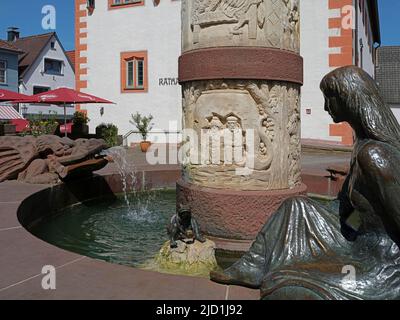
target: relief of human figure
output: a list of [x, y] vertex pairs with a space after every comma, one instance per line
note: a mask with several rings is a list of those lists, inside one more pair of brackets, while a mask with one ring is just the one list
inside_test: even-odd
[[224, 131], [224, 152], [225, 156], [224, 159], [226, 164], [231, 164], [242, 165], [245, 163], [244, 158], [244, 152], [243, 131], [241, 127], [239, 119], [235, 116], [227, 116], [226, 128]]
[[266, 118], [262, 121], [262, 125], [265, 132], [271, 142], [274, 140], [275, 136], [275, 124], [273, 119], [269, 117], [267, 118]]
[[260, 142], [259, 151], [260, 149], [260, 154], [264, 156], [267, 155], [267, 148], [264, 142]]
[[209, 163], [215, 165], [220, 165], [223, 161], [223, 125], [221, 121], [218, 116], [213, 116], [210, 122], [210, 127], [208, 136], [209, 142]]
[[285, 4], [286, 8], [285, 16], [283, 17], [284, 25], [284, 43], [283, 47], [287, 49], [296, 50], [297, 52], [299, 45], [299, 40], [300, 32], [299, 25], [300, 27], [300, 22], [299, 5], [298, 0], [283, 0], [284, 4]]
[[257, 26], [262, 27], [264, 23], [265, 19], [264, 7], [261, 5], [264, 0], [226, 0], [229, 6], [223, 6], [226, 8], [230, 8], [230, 14], [234, 14], [238, 19], [238, 23], [234, 27], [231, 34], [243, 34], [240, 30], [242, 28], [247, 24], [249, 29], [249, 39], [257, 39]]
[[265, 16], [264, 7], [262, 6], [263, 0], [212, 0], [204, 1], [196, 0], [194, 6], [194, 11], [192, 15], [192, 21], [194, 36], [194, 43], [199, 42], [200, 25], [206, 26], [236, 22], [232, 30], [232, 34], [243, 34], [240, 30], [247, 24], [249, 27], [249, 38], [254, 40], [257, 36], [257, 24], [261, 29], [265, 20]]
[[[336, 69], [325, 76], [321, 83], [321, 89], [325, 98], [325, 109], [337, 124], [346, 120], [353, 129], [356, 139], [353, 150], [350, 170], [337, 200], [328, 206], [304, 196], [287, 199], [271, 217], [262, 228], [248, 252], [238, 261], [222, 272], [211, 272], [211, 279], [219, 283], [244, 286], [261, 290], [261, 299], [355, 299], [376, 300], [399, 299], [400, 293], [400, 126], [390, 108], [384, 101], [374, 80], [363, 69], [353, 66]], [[348, 278], [344, 271], [354, 268], [354, 277]], [[356, 216], [360, 219], [358, 225], [352, 222]]]

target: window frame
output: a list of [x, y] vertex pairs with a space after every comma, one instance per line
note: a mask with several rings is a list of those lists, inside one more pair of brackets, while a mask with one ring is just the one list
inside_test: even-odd
[[[56, 59], [50, 58], [44, 58], [43, 61], [43, 72], [48, 75], [64, 76], [64, 62], [65, 61]], [[46, 71], [46, 60], [48, 60], [58, 62], [60, 63], [60, 73], [56, 72], [50, 72]]]
[[[139, 6], [144, 6], [145, 4], [145, 0], [119, 0], [122, 2], [118, 4], [115, 3], [115, 0], [108, 0], [108, 9], [110, 10], [127, 8]], [[125, 1], [129, 1], [130, 2], [125, 2]]]
[[[124, 84], [125, 85], [125, 89], [135, 89], [135, 80], [134, 71], [136, 70], [135, 65], [135, 61], [134, 59], [132, 60], [127, 60], [125, 61], [126, 67], [126, 80]], [[128, 84], [130, 83], [130, 63], [132, 66], [132, 85]]]
[[[144, 87], [144, 78], [145, 74], [144, 65], [144, 59], [142, 58], [140, 59], [134, 59], [135, 63], [134, 68], [135, 66], [135, 87], [138, 89], [143, 89]], [[139, 85], [139, 65], [140, 61], [142, 64], [142, 83], [143, 84]]]
[[[148, 92], [148, 58], [147, 51], [134, 51], [130, 52], [121, 52], [121, 93], [144, 93]], [[143, 75], [142, 83], [143, 84], [139, 85], [139, 62], [143, 63], [142, 64], [143, 72], [142, 77]], [[129, 64], [133, 63], [132, 72], [132, 78], [133, 84], [131, 87], [128, 82], [130, 80], [129, 73]]]
[[[33, 95], [38, 94], [44, 93], [50, 91], [51, 91], [51, 87], [40, 85], [33, 85], [32, 88], [32, 93]], [[48, 89], [48, 90], [36, 93], [35, 92], [35, 88]]]
[[7, 83], [8, 78], [7, 80], [8, 76], [7, 74], [8, 68], [8, 61], [6, 60], [0, 60], [0, 62], [4, 62], [4, 70], [2, 69], [0, 69], [0, 71], [4, 71], [4, 82], [1, 82], [0, 80], [0, 85], [7, 85], [8, 81]]
[[[125, 83], [123, 83], [125, 87], [125, 90], [140, 90], [144, 89], [144, 60], [143, 58], [139, 58], [135, 56], [136, 57], [125, 59], [126, 71], [126, 78]], [[142, 79], [142, 83], [140, 86], [139, 81], [139, 65], [140, 61], [142, 64]], [[130, 80], [132, 80], [132, 85], [130, 85]]]

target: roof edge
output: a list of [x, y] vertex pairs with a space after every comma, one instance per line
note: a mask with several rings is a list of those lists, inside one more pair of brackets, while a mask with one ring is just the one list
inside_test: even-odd
[[367, 2], [369, 6], [371, 18], [371, 25], [373, 36], [374, 43], [376, 43], [381, 44], [381, 40], [380, 23], [379, 11], [378, 0], [369, 0], [371, 1], [367, 1]]

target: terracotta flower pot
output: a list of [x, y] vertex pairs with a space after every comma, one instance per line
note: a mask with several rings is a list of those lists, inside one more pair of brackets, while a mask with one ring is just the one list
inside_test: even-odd
[[140, 143], [141, 151], [143, 152], [147, 152], [147, 151], [151, 145], [151, 142], [149, 141], [143, 141], [141, 142]]

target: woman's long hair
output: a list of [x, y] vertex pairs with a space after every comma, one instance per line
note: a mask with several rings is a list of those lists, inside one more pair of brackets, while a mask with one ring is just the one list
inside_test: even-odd
[[393, 146], [400, 149], [400, 126], [389, 106], [384, 101], [374, 80], [363, 70], [355, 66], [347, 66], [335, 70], [326, 75], [321, 82], [320, 88], [327, 97], [337, 97], [341, 106], [346, 109], [348, 116], [346, 120], [350, 123], [357, 123], [362, 129], [366, 138], [388, 143]]

